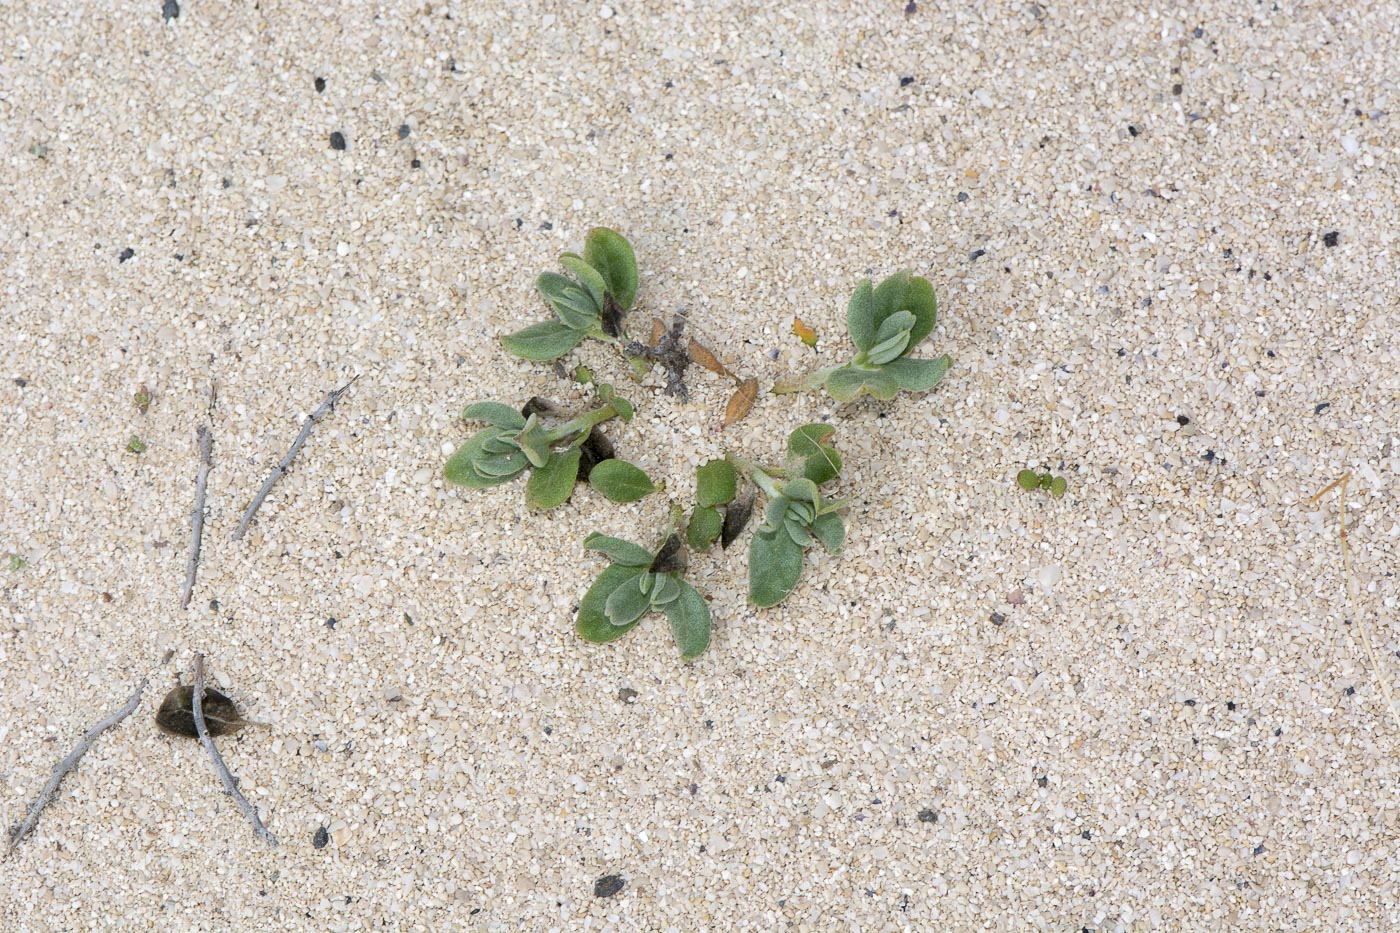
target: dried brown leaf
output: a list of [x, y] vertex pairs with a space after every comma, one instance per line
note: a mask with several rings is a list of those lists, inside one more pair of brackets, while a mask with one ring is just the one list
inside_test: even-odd
[[[190, 738], [198, 738], [193, 713], [193, 688], [189, 686], [177, 686], [166, 695], [155, 717], [158, 728], [169, 735]], [[206, 687], [202, 707], [209, 733], [213, 736], [221, 736], [233, 733], [246, 726], [260, 726], [265, 725], [243, 719], [232, 700], [217, 690]]]
[[647, 342], [648, 346], [653, 350], [657, 349], [662, 337], [666, 334], [667, 330], [665, 326], [659, 318], [653, 316], [650, 335]]
[[730, 372], [710, 350], [700, 343], [693, 336], [689, 340], [689, 355], [692, 361], [719, 375], [730, 376]]
[[816, 331], [807, 325], [798, 317], [794, 316], [792, 326], [792, 331], [804, 344], [810, 348], [815, 348], [818, 340], [818, 335]]
[[757, 399], [758, 389], [758, 383], [756, 378], [751, 377], [742, 381], [727, 403], [724, 417], [721, 428], [727, 428], [741, 420], [749, 413]]

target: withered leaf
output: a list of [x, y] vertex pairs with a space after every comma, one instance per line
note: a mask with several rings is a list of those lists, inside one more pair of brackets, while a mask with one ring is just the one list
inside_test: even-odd
[[[192, 707], [193, 691], [192, 686], [177, 686], [166, 694], [155, 716], [156, 725], [163, 732], [176, 737], [198, 738]], [[232, 700], [217, 690], [206, 686], [201, 707], [210, 736], [222, 736], [234, 733], [245, 726], [260, 726], [265, 724], [251, 722], [242, 718]]]
[[731, 375], [729, 371], [709, 349], [692, 337], [689, 340], [688, 352], [692, 361], [719, 375], [726, 376]]
[[726, 550], [742, 532], [750, 520], [754, 506], [756, 493], [753, 485], [747, 485], [726, 508], [721, 533], [721, 545]]
[[577, 480], [582, 483], [587, 480], [594, 466], [606, 460], [616, 458], [615, 450], [610, 440], [595, 428], [581, 446], [581, 453]]
[[670, 573], [684, 571], [688, 565], [688, 555], [679, 534], [672, 533], [665, 542], [648, 569], [653, 573]]
[[661, 340], [665, 335], [667, 331], [665, 326], [659, 318], [653, 316], [652, 320], [651, 331], [647, 342], [649, 347], [654, 350], [657, 349]]
[[804, 344], [810, 348], [815, 348], [818, 338], [817, 332], [804, 323], [799, 317], [794, 316], [792, 326], [792, 331]]
[[756, 378], [751, 377], [742, 381], [727, 403], [724, 417], [721, 428], [727, 428], [745, 417], [749, 412], [757, 399], [758, 389], [758, 383]]

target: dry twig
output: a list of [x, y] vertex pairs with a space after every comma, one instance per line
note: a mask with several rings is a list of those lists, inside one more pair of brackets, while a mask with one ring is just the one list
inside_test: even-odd
[[212, 433], [206, 426], [200, 425], [197, 432], [201, 461], [196, 481], [195, 501], [192, 518], [192, 528], [186, 576], [180, 604], [182, 609], [188, 608], [195, 582], [201, 547], [207, 483], [208, 475], [212, 465]]
[[275, 846], [279, 843], [262, 822], [255, 809], [237, 787], [237, 782], [228, 770], [211, 737], [203, 712], [203, 698], [205, 687], [204, 659], [202, 653], [194, 656], [194, 679], [192, 699], [192, 711], [199, 738], [210, 758], [226, 792], [232, 797], [252, 824], [256, 835], [264, 839], [271, 845]]
[[332, 391], [321, 404], [306, 420], [288, 452], [265, 482], [256, 496], [250, 504], [232, 537], [233, 541], [240, 541], [256, 513], [276, 482], [287, 473], [291, 462], [307, 439], [314, 425], [329, 413], [340, 398], [350, 387], [358, 377], [357, 375], [344, 385]]
[[121, 722], [134, 711], [141, 699], [147, 681], [145, 677], [123, 707], [103, 719], [89, 729], [75, 748], [56, 766], [52, 775], [30, 806], [27, 815], [22, 824], [13, 831], [9, 843], [7, 855], [20, 843], [35, 826], [41, 813], [52, 801], [63, 778], [74, 769], [98, 737]]

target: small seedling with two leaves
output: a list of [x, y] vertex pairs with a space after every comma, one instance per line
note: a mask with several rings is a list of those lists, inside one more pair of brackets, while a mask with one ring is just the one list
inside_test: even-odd
[[1029, 491], [1037, 489], [1044, 489], [1057, 498], [1063, 497], [1067, 490], [1067, 480], [1061, 476], [1053, 476], [1048, 472], [1039, 473], [1030, 469], [1023, 469], [1017, 474], [1016, 483], [1023, 489]]
[[812, 390], [823, 386], [835, 400], [849, 403], [865, 393], [882, 400], [892, 399], [901, 391], [922, 392], [933, 388], [948, 372], [952, 359], [946, 355], [930, 360], [913, 358], [908, 355], [933, 331], [937, 316], [936, 298], [929, 280], [900, 271], [875, 286], [868, 280], [861, 282], [850, 299], [847, 312], [848, 330], [858, 352], [847, 364], [821, 369], [799, 379], [782, 382], [773, 389], [775, 393]]
[[612, 561], [589, 588], [580, 603], [575, 630], [587, 641], [600, 644], [610, 642], [623, 636], [652, 611], [663, 612], [669, 620], [674, 640], [684, 659], [694, 659], [706, 650], [710, 640], [711, 616], [707, 602], [683, 577], [688, 564], [685, 544], [676, 532], [666, 534], [660, 549], [652, 551], [628, 541], [596, 533], [585, 539], [585, 547], [601, 552]]
[[472, 488], [484, 488], [505, 484], [527, 471], [526, 503], [534, 509], [551, 509], [567, 501], [577, 481], [585, 480], [606, 497], [618, 502], [634, 502], [656, 489], [642, 469], [615, 457], [611, 443], [596, 430], [597, 426], [615, 417], [628, 422], [634, 413], [631, 404], [606, 384], [597, 385], [599, 406], [560, 422], [564, 415], [543, 399], [533, 399], [519, 411], [499, 402], [479, 402], [465, 408], [463, 418], [487, 422], [488, 426], [474, 434], [449, 459], [443, 472], [448, 481]]

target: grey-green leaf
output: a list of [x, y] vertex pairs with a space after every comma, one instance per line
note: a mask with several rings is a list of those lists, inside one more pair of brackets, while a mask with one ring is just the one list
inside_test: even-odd
[[607, 288], [607, 284], [601, 274], [581, 257], [572, 253], [565, 253], [559, 257], [561, 264], [577, 277], [586, 289], [591, 297], [596, 308], [600, 311], [604, 305]]
[[758, 607], [770, 607], [778, 604], [792, 591], [801, 575], [803, 558], [803, 549], [793, 542], [785, 530], [780, 528], [772, 531], [761, 531], [755, 534], [751, 543], [749, 559], [749, 598]]
[[878, 342], [865, 354], [868, 361], [871, 365], [882, 366], [898, 358], [908, 346], [909, 340], [909, 335], [907, 331], [900, 331], [889, 338]]
[[683, 659], [689, 660], [698, 657], [708, 648], [711, 632], [711, 617], [708, 605], [702, 596], [690, 584], [678, 580], [679, 596], [665, 607], [666, 614], [670, 623], [674, 639]]
[[809, 457], [830, 449], [825, 446], [825, 442], [835, 433], [835, 428], [829, 424], [813, 423], [796, 428], [789, 436], [787, 448], [789, 454], [796, 457]]
[[785, 497], [802, 502], [813, 503], [819, 502], [820, 495], [815, 483], [804, 477], [789, 481], [783, 488], [782, 492]]
[[502, 484], [511, 480], [519, 471], [504, 475], [488, 475], [477, 470], [477, 464], [489, 456], [482, 448], [487, 441], [510, 433], [502, 428], [490, 427], [477, 432], [455, 451], [444, 466], [444, 476], [450, 482], [472, 488], [485, 488]]
[[669, 574], [659, 574], [657, 578], [657, 582], [650, 593], [650, 602], [654, 607], [661, 608], [673, 602], [680, 594], [680, 583], [675, 577]]
[[899, 334], [909, 331], [915, 322], [915, 315], [907, 309], [897, 311], [884, 319], [877, 329], [876, 340], [877, 345]]
[[473, 462], [473, 466], [478, 474], [483, 477], [499, 477], [507, 480], [513, 478], [526, 469], [528, 462], [523, 453], [516, 451], [512, 453], [497, 455], [484, 455]]
[[466, 420], [484, 421], [496, 427], [518, 431], [524, 427], [525, 419], [516, 409], [498, 402], [486, 401], [472, 404], [463, 410], [462, 417]]
[[801, 471], [802, 475], [816, 484], [820, 485], [830, 481], [839, 474], [842, 464], [842, 460], [838, 452], [830, 448], [823, 448], [822, 453], [813, 455], [804, 460]]
[[578, 345], [586, 335], [585, 331], [571, 328], [559, 321], [545, 321], [528, 327], [502, 338], [502, 343], [509, 352], [525, 359], [541, 361], [553, 360], [563, 355]]
[[644, 571], [640, 568], [616, 563], [606, 568], [595, 581], [581, 600], [575, 626], [579, 635], [589, 642], [601, 644], [615, 640], [625, 634], [635, 623], [623, 626], [614, 626], [606, 615], [606, 603], [613, 593], [625, 584], [632, 583], [629, 589], [635, 588], [635, 578]]
[[551, 300], [551, 306], [564, 324], [572, 329], [587, 331], [601, 326], [601, 310], [594, 303], [590, 295], [577, 285], [571, 285], [561, 297]]
[[847, 317], [848, 329], [853, 342], [859, 350], [864, 351], [874, 344], [877, 328], [874, 318], [874, 304], [872, 283], [868, 280], [864, 280], [856, 288], [848, 304]]
[[610, 500], [621, 503], [635, 502], [655, 490], [655, 486], [642, 470], [628, 462], [616, 459], [608, 459], [594, 466], [589, 476], [589, 483], [599, 492]]
[[592, 532], [585, 540], [584, 547], [599, 551], [619, 565], [645, 569], [654, 561], [652, 553], [639, 545], [620, 539]]
[[544, 466], [533, 471], [528, 479], [526, 489], [526, 502], [530, 507], [538, 509], [552, 509], [564, 503], [572, 493], [577, 477], [581, 455], [581, 448], [573, 447], [562, 451], [553, 453]]
[[945, 377], [951, 366], [951, 356], [945, 355], [933, 360], [916, 359], [907, 357], [894, 360], [884, 367], [883, 372], [895, 380], [902, 389], [913, 392], [927, 391], [932, 388]]
[[737, 476], [734, 466], [727, 459], [711, 460], [697, 468], [697, 503], [703, 507], [711, 507], [726, 504], [733, 500], [737, 489]]
[[637, 584], [620, 586], [611, 593], [605, 603], [605, 614], [612, 625], [625, 625], [638, 621], [651, 607], [650, 593], [644, 592]]
[[809, 528], [813, 536], [822, 543], [829, 553], [837, 554], [843, 546], [845, 534], [845, 524], [843, 519], [840, 515], [833, 512], [827, 512], [816, 516]]
[[696, 507], [693, 511], [686, 529], [686, 536], [689, 547], [697, 551], [707, 551], [722, 532], [723, 518], [716, 508], [702, 505]]
[[801, 521], [790, 515], [784, 520], [784, 529], [793, 542], [805, 551], [813, 544], [813, 539]]
[[607, 288], [619, 310], [625, 312], [630, 309], [635, 299], [638, 286], [637, 266], [634, 252], [629, 242], [617, 232], [605, 227], [598, 227], [590, 231], [586, 237], [583, 257], [588, 264], [596, 269], [606, 283]]
[[846, 366], [835, 371], [827, 378], [826, 387], [834, 399], [843, 402], [852, 401], [864, 392], [883, 400], [891, 399], [897, 394], [901, 387], [894, 377], [884, 370], [864, 370]]

